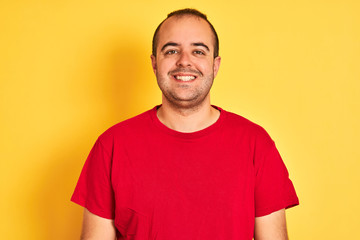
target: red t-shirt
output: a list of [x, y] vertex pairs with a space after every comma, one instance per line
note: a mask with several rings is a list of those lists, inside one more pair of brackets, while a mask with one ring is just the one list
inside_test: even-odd
[[223, 240], [249, 240], [253, 238], [255, 217], [266, 215], [278, 210], [297, 205], [298, 199], [286, 168], [273, 142], [264, 129], [240, 116], [220, 109], [221, 113], [217, 122], [205, 129], [191, 133], [182, 133], [169, 129], [158, 120], [155, 108], [111, 127], [99, 137], [90, 153], [84, 166], [73, 196], [72, 201], [86, 208], [91, 212], [103, 218], [113, 219], [117, 230], [118, 239], [147, 240], [202, 240], [206, 239]]

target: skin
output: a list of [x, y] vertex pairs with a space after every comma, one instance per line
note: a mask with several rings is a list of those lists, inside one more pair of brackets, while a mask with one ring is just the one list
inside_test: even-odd
[[98, 216], [92, 213], [85, 208], [84, 207], [83, 222], [81, 237], [81, 240], [115, 240], [116, 238], [116, 230], [114, 224], [114, 220], [106, 219]]
[[[166, 20], [160, 28], [156, 56], [151, 56], [152, 67], [157, 79], [158, 84], [162, 92], [162, 105], [158, 110], [157, 114], [160, 121], [169, 128], [182, 132], [191, 132], [198, 131], [207, 127], [216, 122], [220, 115], [219, 111], [212, 107], [210, 103], [210, 96], [209, 92], [219, 69], [221, 58], [219, 57], [214, 58], [214, 37], [210, 27], [205, 20], [192, 16], [173, 16]], [[287, 233], [285, 215], [285, 210], [283, 209], [255, 219], [255, 240], [288, 240]], [[114, 225], [114, 221], [100, 217], [91, 213], [85, 208], [84, 215], [82, 235], [81, 240], [114, 240], [116, 231]]]
[[[221, 58], [219, 57], [214, 58], [214, 37], [210, 27], [206, 21], [200, 18], [192, 16], [173, 16], [164, 22], [159, 31], [156, 57], [152, 55], [151, 58], [153, 70], [162, 93], [162, 105], [158, 112], [158, 119], [169, 128], [182, 132], [194, 132], [205, 128], [217, 121], [220, 113], [210, 105], [210, 96], [209, 92], [219, 69]], [[179, 79], [179, 77], [191, 77], [195, 79], [188, 81]]]
[[288, 237], [286, 224], [285, 209], [280, 209], [282, 210], [277, 211], [265, 216], [255, 218], [255, 230], [254, 235], [255, 235], [254, 239], [257, 240], [288, 240]]

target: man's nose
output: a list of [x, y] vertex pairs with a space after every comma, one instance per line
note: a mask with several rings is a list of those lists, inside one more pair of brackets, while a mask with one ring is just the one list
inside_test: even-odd
[[192, 65], [191, 62], [191, 58], [190, 54], [185, 52], [181, 52], [179, 55], [179, 57], [177, 61], [177, 65], [183, 67], [187, 67]]

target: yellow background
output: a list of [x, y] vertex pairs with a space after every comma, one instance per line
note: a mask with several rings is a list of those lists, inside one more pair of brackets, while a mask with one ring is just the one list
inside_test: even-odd
[[79, 239], [82, 209], [69, 201], [84, 161], [97, 136], [113, 124], [149, 109], [160, 102], [161, 98], [150, 64], [152, 34], [159, 22], [172, 10], [187, 7], [194, 7], [206, 13], [219, 33], [222, 64], [212, 92], [212, 103], [239, 114], [263, 126], [275, 140], [288, 168], [301, 202], [300, 206], [287, 211], [289, 233], [292, 240], [333, 239], [360, 239], [359, 227], [360, 140], [360, 5], [358, 0], [322, 0], [285, 1], [277, 0], [191, 1], [187, 0], [174, 2], [162, 0], [142, 1], [19, 0], [7, 1], [2, 0], [0, 10], [0, 204], [0, 239], [46, 239]]

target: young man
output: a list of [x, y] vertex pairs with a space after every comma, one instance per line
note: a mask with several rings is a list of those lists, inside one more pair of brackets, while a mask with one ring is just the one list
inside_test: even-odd
[[218, 55], [218, 38], [214, 28], [203, 14], [193, 9], [183, 9], [171, 13], [159, 26], [154, 35], [153, 41], [152, 66], [162, 93], [162, 104], [142, 114], [113, 126], [100, 136], [89, 155], [72, 198], [73, 201], [85, 207], [83, 226], [82, 239], [88, 239], [185, 240], [252, 240], [287, 240], [285, 213], [284, 209], [298, 204], [298, 199], [285, 166], [270, 137], [261, 127], [241, 117], [210, 104], [209, 92], [220, 65], [221, 59]]

